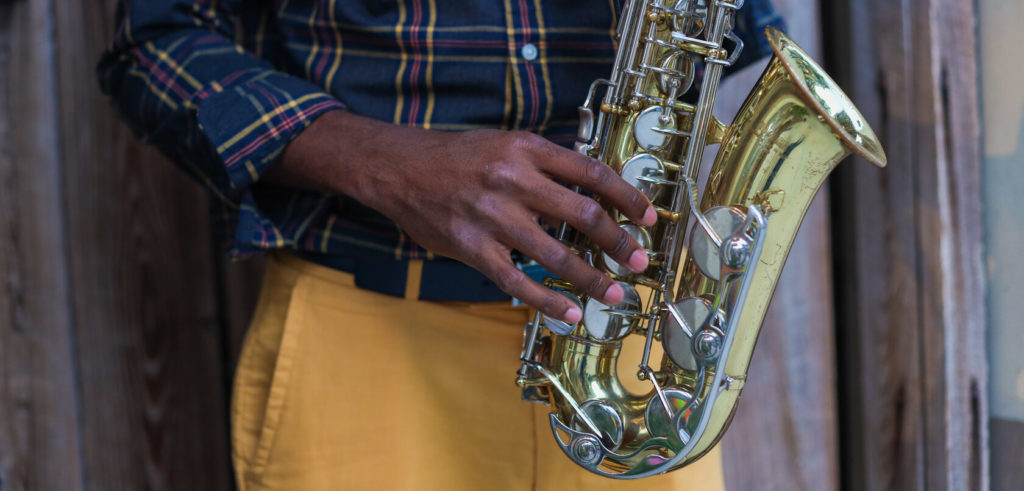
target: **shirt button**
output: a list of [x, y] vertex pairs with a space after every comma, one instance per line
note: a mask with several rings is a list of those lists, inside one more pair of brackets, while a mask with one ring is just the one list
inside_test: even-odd
[[523, 46], [521, 50], [521, 55], [524, 60], [528, 61], [532, 61], [536, 59], [538, 55], [538, 49], [533, 43], [528, 43]]

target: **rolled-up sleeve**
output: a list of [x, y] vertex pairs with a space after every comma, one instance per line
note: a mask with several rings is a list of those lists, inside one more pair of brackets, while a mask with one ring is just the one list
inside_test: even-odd
[[277, 158], [288, 143], [320, 114], [344, 106], [321, 88], [305, 80], [277, 71], [270, 63], [244, 50], [233, 41], [235, 21], [234, 2], [198, 1], [121, 1], [117, 15], [118, 28], [111, 47], [103, 55], [98, 68], [101, 87], [146, 142], [154, 145], [192, 175], [208, 185], [221, 198], [238, 203], [238, 192], [253, 183]]

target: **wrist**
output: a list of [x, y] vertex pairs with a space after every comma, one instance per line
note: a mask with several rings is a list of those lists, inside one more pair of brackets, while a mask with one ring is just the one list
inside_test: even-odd
[[343, 110], [332, 110], [322, 114], [292, 140], [285, 148], [278, 160], [262, 176], [264, 180], [278, 184], [329, 193], [346, 193], [333, 182], [332, 175], [336, 174], [332, 160], [338, 153], [336, 135], [342, 134], [344, 122], [347, 113]]
[[400, 192], [404, 188], [403, 171], [417, 172], [414, 162], [419, 161], [417, 148], [434, 147], [446, 133], [394, 125], [341, 110], [325, 112], [287, 146], [278, 162], [264, 175], [268, 180], [290, 186], [349, 196], [369, 207], [385, 212], [389, 192]]

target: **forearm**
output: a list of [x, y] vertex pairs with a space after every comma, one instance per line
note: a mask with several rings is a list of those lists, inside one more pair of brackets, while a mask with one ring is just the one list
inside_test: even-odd
[[376, 200], [374, 189], [386, 185], [388, 168], [396, 164], [407, 169], [417, 165], [424, 152], [436, 154], [431, 148], [450, 136], [446, 133], [396, 125], [376, 120], [341, 110], [325, 112], [294, 139], [284, 150], [279, 160], [264, 173], [263, 180], [298, 188], [334, 194], [344, 194], [374, 208]]

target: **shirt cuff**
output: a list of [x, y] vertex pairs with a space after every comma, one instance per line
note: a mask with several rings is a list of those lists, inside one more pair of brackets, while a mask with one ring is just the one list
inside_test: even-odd
[[201, 95], [197, 117], [200, 129], [206, 135], [222, 162], [232, 189], [241, 190], [253, 183], [276, 160], [287, 144], [319, 116], [327, 111], [344, 108], [343, 104], [319, 87], [296, 77], [270, 70], [251, 69], [237, 72], [210, 87], [211, 93]]

